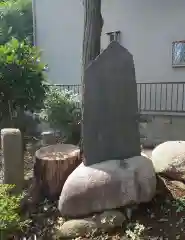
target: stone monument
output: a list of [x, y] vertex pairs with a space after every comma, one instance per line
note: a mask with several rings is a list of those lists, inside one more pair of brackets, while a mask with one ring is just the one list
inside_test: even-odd
[[140, 155], [140, 138], [138, 122], [137, 86], [135, 78], [135, 71], [133, 57], [128, 51], [117, 42], [113, 41], [92, 63], [86, 70], [84, 77], [85, 85], [84, 102], [83, 125], [84, 156], [86, 166], [112, 159], [125, 159], [131, 157]]
[[140, 143], [139, 128], [137, 120], [138, 116], [137, 95], [137, 90], [134, 65], [132, 56], [126, 49], [116, 42], [112, 42], [104, 52], [99, 55], [85, 71], [85, 87], [83, 125], [84, 162], [77, 167], [69, 176], [65, 182], [60, 197], [58, 207], [62, 216], [74, 217], [78, 217], [117, 208], [150, 201], [155, 194], [156, 186], [156, 175], [151, 161], [145, 157], [141, 156], [140, 147]]

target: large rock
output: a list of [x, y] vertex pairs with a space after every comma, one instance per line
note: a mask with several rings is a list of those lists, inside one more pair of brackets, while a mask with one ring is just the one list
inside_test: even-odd
[[102, 230], [107, 232], [114, 228], [122, 226], [126, 219], [125, 215], [121, 212], [114, 210], [116, 211], [106, 211], [101, 214], [97, 214], [91, 217], [83, 219], [76, 219], [70, 220], [66, 222], [59, 223], [56, 229], [55, 233], [58, 238], [56, 239], [60, 238], [59, 237], [63, 239], [67, 238], [68, 239], [72, 239], [80, 236], [83, 237], [91, 235], [99, 230], [102, 231]]
[[89, 166], [85, 166], [83, 163], [73, 171], [73, 173], [69, 176], [64, 185], [59, 201], [59, 210], [63, 216], [77, 217], [83, 215], [87, 215], [95, 212], [99, 212], [108, 209], [113, 209], [135, 203], [138, 204], [142, 202], [147, 202], [151, 200], [155, 194], [156, 186], [156, 178], [154, 169], [151, 160], [142, 156], [138, 156], [124, 160], [111, 160]]
[[116, 210], [109, 210], [111, 211], [106, 211], [99, 215], [94, 216], [94, 221], [96, 221], [97, 226], [99, 229], [103, 229], [104, 231], [108, 231], [116, 227], [121, 227], [125, 221], [126, 219], [125, 215], [121, 212]]
[[185, 180], [185, 141], [169, 141], [159, 145], [153, 150], [152, 155], [152, 160], [155, 170], [157, 173], [161, 173], [175, 180]]
[[57, 240], [58, 238], [65, 239], [73, 239], [80, 236], [84, 237], [88, 234], [90, 234], [97, 230], [97, 226], [95, 222], [93, 220], [85, 219], [73, 219], [75, 220], [70, 220], [66, 222], [61, 226], [58, 226], [55, 235], [56, 233]]

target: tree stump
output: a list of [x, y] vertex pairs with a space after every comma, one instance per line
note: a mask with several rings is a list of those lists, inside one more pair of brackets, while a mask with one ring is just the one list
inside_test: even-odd
[[39, 190], [39, 194], [41, 198], [47, 198], [51, 200], [58, 200], [62, 190], [64, 184], [67, 178], [77, 166], [81, 163], [80, 150], [77, 146], [72, 145], [68, 144], [55, 144], [57, 145], [52, 145], [40, 148], [35, 154], [34, 176], [35, 178], [36, 186]]

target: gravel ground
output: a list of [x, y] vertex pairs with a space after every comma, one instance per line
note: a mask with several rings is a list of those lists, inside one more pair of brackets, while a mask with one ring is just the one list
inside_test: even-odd
[[[76, 238], [76, 240], [127, 240], [131, 239], [140, 240], [185, 240], [185, 234], [184, 230], [185, 226], [185, 201], [180, 202], [177, 198], [185, 196], [185, 190], [181, 190], [177, 188], [168, 180], [163, 178], [166, 187], [166, 191], [163, 191], [163, 194], [156, 196], [150, 203], [144, 204], [139, 205], [137, 210], [133, 212], [131, 220], [127, 221], [122, 228], [115, 229], [114, 231], [107, 233], [101, 233], [95, 236], [95, 235], [80, 237]], [[26, 234], [29, 237], [35, 234], [39, 240], [56, 240], [52, 235], [53, 230], [56, 225], [59, 214], [57, 207], [57, 202], [53, 203], [45, 202], [46, 203], [41, 203], [38, 207], [30, 216], [33, 221]], [[144, 228], [143, 232], [139, 233], [136, 227], [140, 227]], [[131, 232], [130, 233], [129, 237], [127, 231]]]

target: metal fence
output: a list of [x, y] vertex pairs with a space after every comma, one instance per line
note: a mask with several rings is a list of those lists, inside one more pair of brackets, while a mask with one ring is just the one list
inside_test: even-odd
[[77, 84], [71, 85], [55, 84], [50, 84], [51, 87], [55, 87], [62, 91], [64, 90], [73, 91], [75, 93], [80, 95], [81, 93], [81, 85]]
[[[142, 112], [168, 112], [181, 113], [185, 113], [185, 82], [150, 82], [144, 83], [137, 83], [138, 101], [138, 107], [141, 113]], [[56, 85], [51, 85], [60, 89], [61, 91], [65, 89], [70, 90], [76, 93], [77, 94], [81, 95], [81, 85], [70, 85], [54, 84]]]
[[185, 82], [154, 82], [150, 83], [139, 83], [137, 84], [138, 94], [138, 103], [140, 111], [144, 111], [149, 112], [153, 111], [160, 112], [176, 112], [181, 113], [185, 112]]

